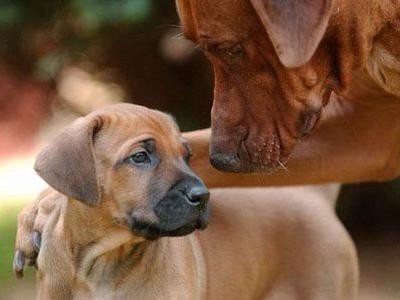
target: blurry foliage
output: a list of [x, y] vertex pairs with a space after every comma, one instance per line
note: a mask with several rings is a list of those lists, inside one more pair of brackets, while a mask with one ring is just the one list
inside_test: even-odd
[[146, 20], [152, 12], [153, 0], [70, 0], [58, 1], [0, 0], [0, 56], [6, 61], [23, 70], [38, 74], [41, 79], [51, 79], [67, 59], [75, 53], [84, 50], [89, 44], [90, 40], [102, 29], [109, 26], [137, 24]]
[[[77, 65], [93, 74], [98, 74], [99, 80], [116, 83], [126, 92], [127, 98], [122, 100], [133, 102], [173, 113], [177, 117], [182, 128], [186, 130], [208, 126], [212, 92], [212, 78], [208, 65], [202, 55], [192, 55], [189, 59], [173, 62], [166, 60], [160, 47], [160, 42], [171, 29], [177, 29], [179, 22], [173, 1], [139, 0], [44, 0], [40, 1], [26, 0], [0, 0], [0, 75], [18, 77], [24, 82], [31, 80], [39, 81], [47, 85], [50, 91], [56, 91], [60, 73], [66, 66]], [[26, 102], [17, 96], [0, 99], [5, 103], [14, 97], [14, 104]]]
[[81, 22], [87, 30], [96, 30], [106, 24], [125, 23], [133, 23], [143, 21], [150, 14], [151, 8], [151, 0], [116, 0], [112, 1], [96, 0], [72, 0], [72, 7], [74, 7]]

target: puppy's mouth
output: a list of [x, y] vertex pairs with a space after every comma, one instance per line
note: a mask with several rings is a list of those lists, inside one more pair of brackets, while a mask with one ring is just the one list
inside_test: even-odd
[[208, 212], [200, 215], [197, 219], [176, 228], [170, 228], [161, 222], [150, 222], [146, 220], [141, 220], [137, 218], [132, 218], [129, 222], [131, 229], [135, 235], [143, 237], [149, 240], [154, 240], [163, 237], [176, 237], [188, 235], [196, 230], [203, 230], [207, 227], [208, 223]]

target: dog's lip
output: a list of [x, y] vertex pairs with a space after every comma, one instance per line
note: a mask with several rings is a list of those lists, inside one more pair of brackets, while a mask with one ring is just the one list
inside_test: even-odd
[[187, 235], [191, 233], [196, 230], [203, 230], [207, 227], [208, 223], [208, 216], [200, 216], [196, 220], [192, 222], [170, 230], [165, 230], [157, 226], [158, 224], [154, 223], [139, 221], [141, 220], [134, 219], [129, 222], [132, 232], [136, 235], [141, 236], [145, 238], [153, 240], [162, 237], [167, 237], [182, 236]]
[[[217, 169], [224, 172], [239, 173], [273, 173], [281, 168], [285, 168], [284, 164], [286, 163], [297, 142], [292, 142], [297, 140], [291, 135], [285, 138], [281, 137], [282, 133], [277, 129], [275, 129], [274, 133], [250, 138], [247, 136], [243, 139], [239, 140], [234, 146], [228, 147], [221, 146], [218, 142], [211, 142], [210, 161], [213, 166]], [[306, 126], [311, 126], [311, 124]]]
[[196, 225], [196, 229], [202, 230], [206, 229], [207, 225], [208, 225], [208, 221], [206, 220], [201, 219], [203, 218], [199, 218], [197, 221]]
[[238, 173], [257, 173], [261, 172], [262, 173], [271, 174], [281, 169], [285, 169], [286, 168], [284, 164], [289, 160], [289, 155], [286, 157], [280, 156], [276, 159], [272, 160], [268, 160], [266, 164], [262, 164], [258, 161], [257, 163], [252, 160], [244, 160], [242, 157], [241, 159], [239, 154], [235, 155], [236, 160], [237, 160], [235, 164], [231, 165], [222, 163], [215, 163], [215, 161], [211, 161], [211, 164], [218, 170], [223, 172]]
[[313, 130], [316, 126], [320, 119], [321, 115], [321, 110], [316, 110], [318, 111], [309, 111], [305, 112], [300, 115], [300, 127], [298, 131], [298, 138], [302, 138], [308, 136]]
[[134, 234], [136, 234], [145, 238], [152, 240], [157, 239], [163, 237], [172, 237], [188, 235], [197, 229], [197, 225], [189, 224], [191, 225], [184, 225], [176, 229], [172, 230], [164, 230], [154, 227], [149, 227], [143, 230], [139, 230], [133, 229]]

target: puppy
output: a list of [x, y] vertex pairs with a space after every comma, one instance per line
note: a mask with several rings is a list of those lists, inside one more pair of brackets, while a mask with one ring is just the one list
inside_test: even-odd
[[[38, 299], [286, 299], [354, 299], [356, 295], [358, 272], [356, 255], [352, 241], [321, 194], [305, 188], [249, 189], [214, 189], [210, 194], [200, 178], [195, 175], [188, 164], [190, 151], [172, 118], [163, 113], [131, 104], [118, 104], [92, 113], [76, 121], [47, 146], [38, 156], [35, 166], [36, 171], [52, 187], [39, 197], [39, 209], [48, 210], [48, 216], [43, 227], [41, 248], [37, 258], [38, 276]], [[213, 215], [207, 230], [195, 231], [207, 227], [210, 207]]]

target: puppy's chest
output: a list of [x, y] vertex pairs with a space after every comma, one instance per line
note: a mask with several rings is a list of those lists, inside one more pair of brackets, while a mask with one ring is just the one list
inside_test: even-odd
[[194, 273], [188, 271], [193, 268], [181, 263], [173, 263], [174, 259], [168, 260], [167, 265], [162, 264], [151, 265], [151, 262], [144, 263], [138, 260], [137, 251], [136, 254], [130, 256], [104, 255], [100, 256], [93, 260], [89, 268], [85, 268], [86, 274], [79, 270], [74, 295], [74, 299], [137, 299], [145, 300], [167, 299], [200, 299], [199, 288], [196, 284]]
[[108, 253], [86, 261], [78, 267], [77, 278], [77, 289], [76, 298], [81, 300], [81, 296], [91, 295], [91, 298], [98, 299], [115, 299], [117, 295], [123, 291], [123, 288], [121, 288], [129, 275], [132, 268], [135, 262], [133, 257], [127, 256], [123, 257], [113, 254]]
[[[114, 269], [108, 265], [101, 263], [101, 260], [94, 264], [90, 274], [85, 278], [78, 280], [74, 294], [74, 299], [97, 299], [101, 300], [116, 299], [129, 299], [152, 300], [165, 299], [163, 300], [188, 299], [199, 299], [190, 285], [185, 284], [176, 278], [176, 274], [170, 274], [167, 272], [159, 276], [153, 277], [147, 277], [145, 273], [141, 272], [143, 270], [132, 271], [129, 266]], [[180, 280], [184, 281], [184, 275], [180, 276]]]
[[140, 263], [140, 258], [137, 253], [129, 255], [118, 255], [120, 250], [122, 254], [124, 249], [117, 249], [109, 253], [105, 254], [95, 258], [83, 268], [79, 268], [77, 278], [76, 291], [74, 294], [74, 299], [141, 299], [177, 299], [168, 297], [164, 286], [167, 281], [168, 276], [162, 280], [159, 278], [154, 278], [148, 274], [147, 268]]

